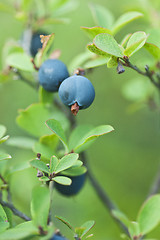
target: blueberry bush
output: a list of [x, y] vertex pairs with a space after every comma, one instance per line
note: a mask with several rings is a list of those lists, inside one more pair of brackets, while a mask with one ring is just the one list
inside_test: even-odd
[[[114, 239], [116, 235], [119, 239], [134, 240], [158, 240], [158, 229], [160, 221], [160, 196], [159, 192], [160, 186], [159, 170], [150, 188], [147, 184], [147, 193], [136, 210], [136, 214], [130, 215], [125, 208], [118, 207], [118, 198], [113, 197], [97, 180], [96, 173], [92, 172], [92, 160], [88, 161], [89, 152], [94, 159], [94, 155], [88, 149], [96, 149], [96, 142], [99, 137], [107, 134], [108, 141], [114, 137], [118, 119], [112, 124], [102, 124], [100, 115], [108, 111], [105, 98], [101, 103], [101, 109], [97, 116], [98, 125], [92, 126], [93, 120], [87, 114], [90, 108], [94, 111], [96, 99], [101, 99], [101, 93], [106, 91], [101, 84], [101, 78], [107, 78], [111, 67], [117, 82], [125, 75], [127, 80], [120, 90], [114, 92], [112, 88], [108, 90], [113, 97], [119, 91], [125, 101], [130, 101], [129, 110], [130, 114], [137, 114], [138, 110], [146, 108], [159, 113], [160, 71], [160, 46], [159, 42], [160, 32], [159, 24], [160, 16], [158, 1], [144, 1], [138, 0], [131, 4], [125, 4], [125, 10], [116, 19], [112, 11], [100, 4], [90, 3], [89, 8], [85, 6], [87, 10], [93, 16], [92, 27], [81, 26], [81, 36], [86, 34], [90, 41], [85, 49], [85, 42], [80, 51], [74, 40], [71, 46], [75, 45], [79, 52], [69, 60], [63, 61], [63, 50], [68, 47], [64, 32], [61, 36], [63, 45], [62, 50], [56, 48], [56, 40], [57, 36], [53, 30], [58, 26], [65, 25], [66, 30], [71, 23], [69, 18], [63, 17], [67, 14], [72, 17], [73, 12], [80, 12], [80, 1], [70, 0], [16, 0], [9, 0], [0, 2], [0, 11], [13, 19], [20, 25], [22, 30], [18, 40], [10, 39], [4, 43], [2, 54], [2, 68], [0, 74], [1, 92], [15, 80], [14, 85], [19, 81], [31, 90], [37, 100], [32, 101], [32, 96], [23, 94], [21, 96], [31, 103], [16, 113], [16, 125], [23, 130], [21, 135], [6, 135], [5, 122], [0, 124], [0, 142], [1, 146], [0, 153], [0, 240], [32, 239], [57, 240], [74, 239], [79, 240], [88, 238], [95, 239]], [[96, 232], [96, 225], [100, 224], [105, 230], [107, 223], [99, 223], [90, 217], [91, 213], [86, 215], [87, 208], [83, 211], [83, 202], [88, 201], [91, 209], [97, 209], [97, 214], [100, 214], [93, 198], [87, 199], [87, 195], [83, 195], [82, 201], [77, 203], [80, 215], [76, 218], [82, 219], [81, 226], [75, 227], [70, 222], [71, 217], [66, 219], [64, 208], [74, 214], [70, 209], [69, 203], [72, 197], [77, 197], [85, 188], [89, 189], [88, 182], [93, 188], [98, 199], [108, 211], [110, 221], [114, 220], [119, 228], [117, 235], [111, 229], [109, 236], [104, 229], [104, 234], [100, 235]], [[106, 157], [105, 149], [96, 154], [97, 171], [101, 168], [104, 183], [108, 179], [107, 175], [114, 172], [101, 164]], [[131, 178], [137, 190], [142, 187], [141, 182], [146, 181], [144, 176], [145, 166], [138, 163], [135, 170], [140, 169], [141, 181]], [[104, 75], [99, 72], [96, 87], [92, 81], [92, 76], [104, 65]], [[60, 207], [55, 210], [55, 200], [58, 193], [60, 198]], [[117, 159], [120, 155], [121, 141], [118, 141], [119, 149], [114, 146], [113, 157], [114, 152], [118, 152]], [[130, 178], [127, 166], [123, 167], [123, 175]], [[129, 67], [136, 74], [130, 79], [128, 72]], [[14, 99], [9, 95], [10, 105], [14, 104]], [[110, 147], [109, 142], [103, 145], [104, 149]], [[81, 124], [78, 118], [82, 113], [83, 119]], [[114, 190], [122, 197], [118, 187]], [[22, 176], [16, 179], [15, 184], [13, 184], [15, 176]], [[135, 201], [136, 192], [131, 195]], [[120, 181], [116, 173], [113, 177]], [[102, 210], [102, 220], [106, 217]], [[113, 189], [112, 180], [109, 184]], [[97, 92], [99, 87], [102, 92]], [[148, 145], [148, 151], [152, 148]], [[137, 132], [138, 127], [133, 132]], [[114, 171], [118, 171], [118, 166]], [[129, 203], [131, 207], [133, 201]], [[70, 38], [74, 37], [71, 33]], [[113, 115], [115, 110], [112, 108]], [[117, 6], [121, 3], [117, 2]]]

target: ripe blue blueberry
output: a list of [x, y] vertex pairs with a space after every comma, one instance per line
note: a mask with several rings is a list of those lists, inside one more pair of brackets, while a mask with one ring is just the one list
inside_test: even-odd
[[70, 77], [69, 77], [63, 81], [59, 88], [59, 96], [62, 102], [66, 105], [70, 107], [73, 114], [75, 115], [77, 114], [79, 109], [84, 109], [89, 107], [92, 103], [95, 97], [95, 91], [93, 86], [91, 82], [85, 77], [79, 75], [75, 75]]
[[82, 188], [85, 182], [86, 174], [81, 174], [83, 175], [72, 177], [69, 178], [73, 181], [72, 182], [71, 185], [63, 185], [56, 183], [55, 182], [55, 187], [57, 191], [61, 193], [63, 195], [68, 196], [72, 196], [77, 194]]
[[46, 91], [54, 92], [58, 91], [58, 89], [63, 80], [69, 77], [69, 74], [66, 66], [62, 61], [55, 59], [48, 59], [42, 64], [39, 70], [39, 82]]
[[67, 239], [60, 235], [56, 234], [54, 234], [52, 238], [49, 240], [67, 240]]
[[40, 48], [42, 48], [42, 45], [40, 35], [47, 35], [46, 33], [36, 32], [37, 33], [33, 33], [30, 46], [30, 51], [32, 56], [35, 57], [35, 56]]

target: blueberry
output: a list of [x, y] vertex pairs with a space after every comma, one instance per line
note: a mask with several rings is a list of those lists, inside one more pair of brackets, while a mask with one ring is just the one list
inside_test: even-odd
[[56, 234], [54, 234], [52, 238], [49, 240], [67, 240], [67, 239], [60, 235]]
[[40, 48], [42, 48], [42, 45], [40, 35], [47, 35], [49, 34], [38, 32], [34, 33], [33, 34], [31, 40], [30, 51], [32, 56], [35, 57], [35, 56]]
[[92, 103], [95, 97], [95, 91], [93, 86], [91, 82], [85, 77], [79, 75], [76, 75], [69, 77], [60, 85], [59, 92], [59, 96], [62, 102], [66, 105], [70, 107], [73, 114], [76, 115], [79, 109], [84, 109], [89, 107]]
[[85, 182], [86, 176], [86, 174], [81, 174], [83, 175], [72, 177], [69, 178], [73, 181], [72, 182], [71, 185], [62, 185], [55, 182], [55, 186], [56, 190], [62, 194], [63, 195], [68, 196], [72, 196], [77, 194], [82, 188]]
[[39, 82], [46, 91], [54, 92], [58, 91], [58, 89], [63, 80], [69, 77], [69, 74], [66, 66], [62, 61], [55, 59], [48, 59], [42, 64], [39, 70]]

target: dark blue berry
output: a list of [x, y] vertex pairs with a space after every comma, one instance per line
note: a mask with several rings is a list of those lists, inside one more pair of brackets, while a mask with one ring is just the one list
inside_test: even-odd
[[49, 240], [68, 240], [62, 236], [55, 234], [54, 234], [52, 238]]
[[63, 185], [56, 183], [55, 182], [55, 187], [57, 191], [66, 196], [72, 196], [77, 194], [82, 188], [85, 182], [86, 174], [81, 174], [83, 175], [72, 177], [69, 178], [73, 181], [72, 182], [71, 185]]
[[[79, 75], [75, 75], [66, 79], [63, 82], [60, 86], [59, 91], [59, 96], [62, 102], [66, 105], [72, 107], [74, 106], [80, 108], [76, 110], [88, 108], [92, 103], [95, 97], [95, 91], [93, 86], [91, 82], [85, 77]], [[71, 108], [72, 113], [75, 115], [74, 113]], [[78, 104], [77, 105], [77, 106], [74, 105]]]
[[58, 89], [63, 80], [69, 77], [69, 74], [66, 66], [62, 61], [55, 59], [48, 59], [42, 64], [39, 70], [39, 82], [46, 91], [54, 92], [58, 91]]
[[32, 56], [35, 57], [35, 56], [40, 48], [42, 48], [42, 45], [40, 35], [48, 35], [46, 33], [36, 32], [38, 33], [33, 33], [31, 41], [30, 50]]

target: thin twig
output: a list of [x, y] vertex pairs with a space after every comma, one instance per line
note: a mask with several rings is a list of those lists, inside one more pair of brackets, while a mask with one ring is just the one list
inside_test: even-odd
[[28, 84], [30, 86], [35, 89], [37, 88], [36, 84], [35, 84], [23, 76], [20, 72], [21, 71], [16, 70], [15, 72], [20, 79], [24, 82]]
[[155, 81], [154, 77], [153, 76], [154, 73], [150, 71], [148, 66], [146, 64], [145, 69], [145, 71], [143, 71], [137, 67], [138, 66], [132, 64], [129, 60], [129, 58], [124, 58], [120, 60], [123, 60], [119, 62], [123, 63], [121, 64], [132, 69], [138, 73], [149, 78], [150, 80], [155, 86], [156, 87], [160, 90], [160, 83]]
[[53, 201], [53, 195], [54, 181], [50, 181], [49, 183], [50, 197], [50, 204], [49, 217], [49, 223], [52, 222], [53, 218], [52, 214], [53, 212], [52, 208], [53, 209], [52, 205]]
[[0, 173], [0, 178], [5, 186], [6, 185], [8, 186], [6, 188], [8, 196], [7, 197], [8, 201], [11, 202], [11, 195], [9, 185], [2, 175]]
[[7, 203], [9, 202], [3, 201], [1, 198], [0, 200], [0, 204], [4, 207], [8, 207], [13, 213], [15, 215], [25, 220], [26, 221], [30, 221], [31, 219], [23, 213], [17, 209], [16, 209], [12, 203]]

